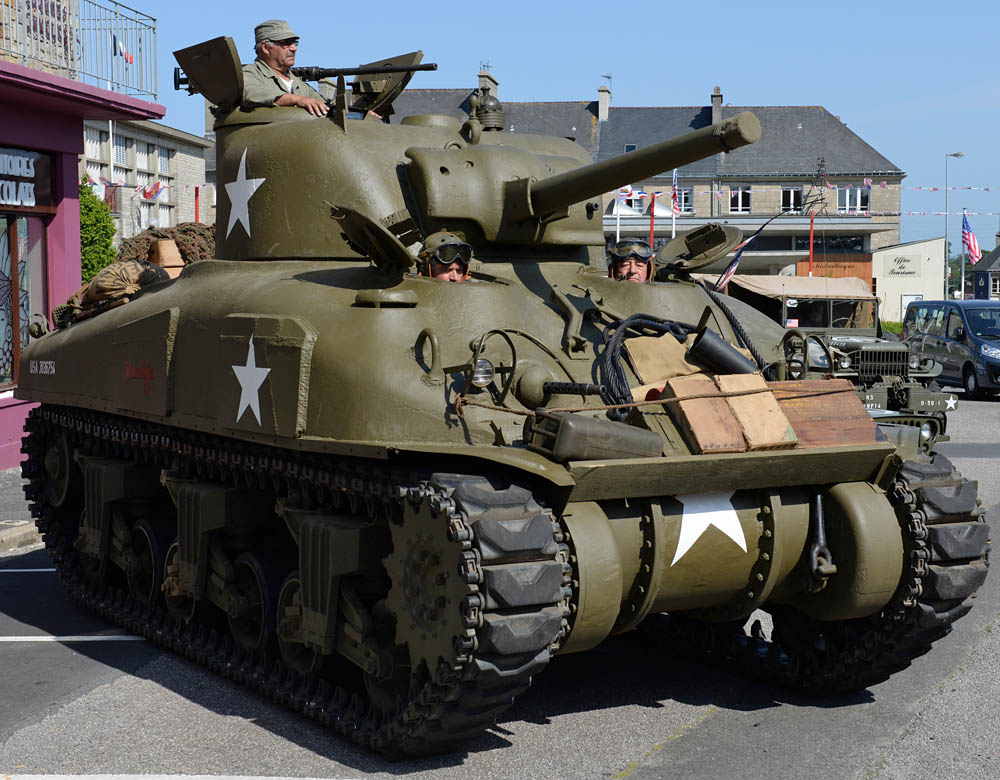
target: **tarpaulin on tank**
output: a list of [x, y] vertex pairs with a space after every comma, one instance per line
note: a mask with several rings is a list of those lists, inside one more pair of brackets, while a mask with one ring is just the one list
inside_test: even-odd
[[164, 269], [142, 261], [131, 260], [113, 263], [100, 270], [74, 297], [78, 297], [79, 305], [86, 307], [105, 301], [132, 295], [144, 287], [163, 281], [168, 281], [169, 277]]

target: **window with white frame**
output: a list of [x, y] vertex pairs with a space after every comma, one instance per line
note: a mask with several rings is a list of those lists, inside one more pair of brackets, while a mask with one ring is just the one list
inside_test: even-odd
[[139, 218], [139, 231], [144, 230], [150, 227], [151, 205], [149, 202], [141, 202], [138, 204]]
[[1000, 299], [1000, 274], [990, 274], [991, 283], [990, 298], [993, 299]]
[[781, 212], [786, 213], [792, 213], [796, 214], [801, 213], [802, 209], [803, 196], [801, 187], [790, 187], [784, 186], [782, 189]]
[[106, 167], [99, 162], [88, 160], [85, 165], [87, 177], [90, 182], [100, 182], [100, 180], [106, 176]]
[[158, 173], [164, 175], [170, 175], [170, 160], [173, 154], [172, 150], [161, 146], [162, 147], [158, 147]]
[[624, 144], [623, 152], [626, 153], [632, 152], [637, 150], [637, 144], [632, 143]]
[[145, 142], [138, 141], [135, 146], [136, 168], [139, 170], [150, 170], [150, 149], [151, 145]]
[[145, 187], [149, 185], [151, 181], [151, 176], [147, 171], [138, 170], [136, 173], [136, 185], [141, 187]]
[[729, 213], [750, 213], [751, 209], [751, 188], [747, 185], [730, 185], [730, 202]]
[[678, 196], [679, 210], [681, 214], [694, 214], [693, 187], [678, 187]]
[[158, 226], [161, 227], [171, 227], [171, 206], [162, 203], [158, 205]]
[[837, 192], [838, 198], [838, 211], [842, 213], [854, 211], [867, 211], [869, 208], [869, 197], [870, 193], [867, 188], [847, 187], [839, 188]]
[[113, 161], [116, 165], [125, 166], [127, 165], [127, 138], [120, 135], [115, 135], [113, 144], [114, 148], [114, 157]]
[[89, 127], [85, 127], [85, 157], [90, 160], [101, 160], [105, 159], [103, 152], [103, 144], [107, 142], [108, 133], [95, 128]]
[[125, 185], [129, 184], [129, 169], [115, 164], [113, 171], [113, 175], [111, 179], [114, 184]]
[[160, 188], [159, 193], [157, 196], [157, 200], [162, 203], [170, 203], [172, 199], [172, 189], [170, 180], [159, 177]]
[[633, 188], [633, 197], [624, 200], [625, 205], [638, 211], [642, 212], [647, 201], [646, 195], [640, 188]]

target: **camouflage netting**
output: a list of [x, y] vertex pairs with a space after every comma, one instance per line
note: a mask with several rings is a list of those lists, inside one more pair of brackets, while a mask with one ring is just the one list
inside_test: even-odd
[[146, 260], [152, 241], [159, 239], [173, 239], [185, 264], [200, 260], [213, 258], [215, 253], [215, 244], [214, 225], [205, 225], [200, 223], [188, 222], [166, 228], [150, 228], [130, 238], [122, 240], [116, 257], [116, 261], [135, 260]]

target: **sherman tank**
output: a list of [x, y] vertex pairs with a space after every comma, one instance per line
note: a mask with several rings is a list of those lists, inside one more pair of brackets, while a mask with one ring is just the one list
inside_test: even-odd
[[[750, 113], [597, 164], [572, 140], [490, 130], [497, 100], [486, 94], [467, 121], [429, 114], [386, 122], [419, 52], [360, 69], [350, 104], [342, 71], [330, 115], [321, 119], [295, 108], [240, 109], [241, 72], [233, 41], [222, 37], [176, 53], [192, 89], [219, 106], [217, 258], [188, 264], [177, 278], [151, 283], [31, 341], [22, 356], [18, 397], [38, 403], [25, 425], [25, 491], [54, 562], [74, 599], [111, 620], [391, 757], [451, 751], [490, 726], [556, 655], [587, 650], [628, 631], [657, 653], [690, 652], [816, 695], [864, 688], [908, 666], [966, 612], [986, 573], [987, 534], [975, 488], [943, 457], [921, 449], [918, 429], [874, 423], [848, 382], [788, 379], [785, 330], [736, 300], [720, 306], [690, 276], [696, 266], [731, 249], [734, 237], [718, 224], [687, 236], [678, 252], [657, 256], [657, 281], [640, 285], [608, 278], [599, 197], [630, 181], [756, 141], [761, 127]], [[460, 234], [475, 252], [466, 281], [450, 284], [415, 271], [414, 252], [437, 230]]]

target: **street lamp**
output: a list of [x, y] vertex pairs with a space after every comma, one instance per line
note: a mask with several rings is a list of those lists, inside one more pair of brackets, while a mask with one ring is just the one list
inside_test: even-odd
[[[947, 301], [949, 291], [948, 287], [949, 261], [948, 227], [949, 211], [948, 200], [949, 196], [948, 183], [948, 162], [949, 158], [961, 158], [965, 156], [962, 152], [949, 153], [945, 155], [945, 257], [944, 290], [944, 297]], [[961, 292], [964, 299], [964, 288]]]

